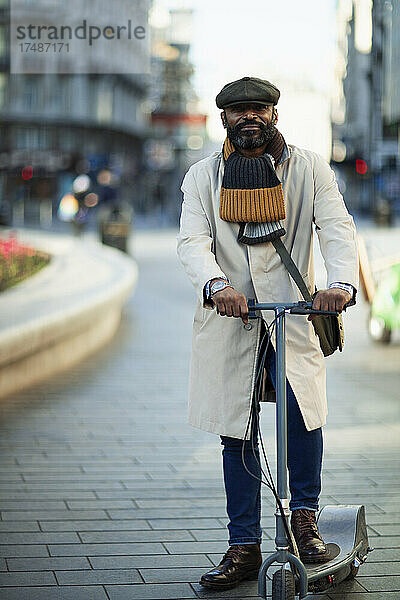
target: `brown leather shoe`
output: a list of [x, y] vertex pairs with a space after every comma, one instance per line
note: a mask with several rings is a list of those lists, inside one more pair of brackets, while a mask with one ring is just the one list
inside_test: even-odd
[[311, 563], [324, 562], [329, 560], [329, 553], [327, 548], [319, 533], [316, 522], [316, 515], [314, 511], [305, 509], [297, 509], [292, 512], [291, 521], [291, 526], [298, 548], [301, 560], [307, 563]]
[[244, 580], [257, 579], [262, 562], [261, 550], [259, 544], [250, 544], [248, 545], [235, 545], [231, 546], [223, 557], [219, 565], [202, 576], [199, 583], [205, 587], [213, 589], [229, 589], [234, 587]]

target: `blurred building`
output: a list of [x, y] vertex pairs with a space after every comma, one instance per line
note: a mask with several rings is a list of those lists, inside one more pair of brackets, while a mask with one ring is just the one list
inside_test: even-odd
[[156, 24], [153, 29], [152, 68], [152, 83], [150, 97], [152, 105], [151, 121], [152, 127], [152, 137], [147, 144], [147, 165], [149, 169], [146, 206], [153, 208], [155, 204], [168, 222], [176, 223], [180, 212], [181, 196], [180, 187], [184, 173], [191, 164], [198, 160], [207, 140], [206, 125], [207, 117], [198, 110], [198, 100], [191, 79], [194, 71], [190, 58], [190, 45], [192, 37], [193, 10], [189, 9], [176, 9], [169, 12], [164, 23]]
[[[198, 100], [192, 83], [193, 67], [190, 60], [190, 45], [192, 37], [192, 11], [183, 9], [167, 11], [167, 19], [164, 25], [149, 23], [152, 43], [151, 58], [151, 73], [146, 75], [115, 74], [116, 55], [104, 55], [103, 74], [66, 73], [62, 74], [10, 74], [10, 56], [7, 31], [10, 13], [8, 0], [0, 0], [0, 224], [39, 224], [48, 227], [56, 223], [60, 200], [72, 191], [74, 181], [78, 175], [87, 174], [93, 184], [93, 192], [98, 195], [99, 204], [118, 201], [130, 204], [138, 215], [156, 214], [159, 222], [176, 223], [180, 211], [181, 197], [180, 186], [185, 171], [199, 156], [206, 142], [206, 116], [198, 110]], [[113, 9], [118, 15], [127, 4], [127, 0], [114, 0]], [[35, 11], [45, 10], [48, 0], [35, 0]], [[76, 2], [77, 20], [82, 17]]]
[[394, 0], [390, 3], [387, 3], [386, 9], [384, 14], [385, 24], [388, 33], [389, 41], [389, 46], [387, 55], [386, 74], [386, 85], [384, 103], [384, 112], [387, 125], [392, 126], [396, 129], [395, 134], [398, 134], [398, 129], [400, 125], [400, 4], [398, 0]]
[[[339, 181], [347, 204], [351, 210], [361, 211], [370, 209], [368, 160], [370, 145], [370, 117], [371, 87], [370, 79], [371, 63], [371, 35], [369, 31], [371, 19], [371, 0], [340, 0], [337, 5], [337, 43], [336, 80], [335, 96], [332, 103], [332, 164], [336, 168]], [[359, 175], [356, 170], [356, 164], [359, 170], [367, 169], [365, 173]]]
[[[7, 45], [7, 26], [9, 19], [8, 1], [0, 0], [0, 201], [9, 202], [13, 223], [29, 222], [50, 224], [56, 213], [59, 201], [63, 194], [70, 191], [73, 179], [80, 173], [88, 173], [95, 183], [97, 173], [105, 169], [110, 169], [120, 198], [134, 205], [141, 193], [141, 174], [143, 163], [143, 144], [149, 133], [148, 112], [146, 102], [148, 83], [144, 75], [112, 74], [105, 75], [75, 74], [9, 74], [9, 49]], [[119, 0], [112, 0], [117, 14]], [[36, 9], [42, 0], [35, 0]]]
[[338, 71], [339, 77], [336, 98], [333, 103], [332, 120], [333, 143], [332, 161], [342, 180], [347, 202], [352, 209], [375, 214], [379, 220], [390, 222], [394, 212], [400, 209], [400, 169], [399, 146], [400, 106], [400, 2], [388, 0], [340, 0], [337, 5], [338, 25]]

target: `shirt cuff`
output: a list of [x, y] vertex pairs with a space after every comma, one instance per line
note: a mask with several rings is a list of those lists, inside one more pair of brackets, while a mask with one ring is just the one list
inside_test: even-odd
[[345, 309], [350, 306], [352, 306], [356, 304], [356, 297], [357, 291], [354, 287], [353, 285], [347, 283], [341, 282], [334, 282], [329, 285], [329, 289], [334, 288], [338, 288], [342, 289], [346, 291], [352, 296], [351, 300], [347, 303], [346, 304], [344, 308]]

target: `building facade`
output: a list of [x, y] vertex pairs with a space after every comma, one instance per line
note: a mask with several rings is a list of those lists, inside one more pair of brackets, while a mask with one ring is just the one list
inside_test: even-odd
[[148, 76], [124, 74], [80, 74], [76, 73], [10, 74], [10, 50], [7, 45], [7, 29], [9, 21], [9, 6], [7, 1], [0, 0], [0, 198], [3, 202], [3, 213], [8, 203], [11, 222], [17, 224], [29, 222], [50, 225], [55, 218], [60, 199], [71, 187], [72, 180], [79, 174], [88, 173], [95, 184], [97, 173], [103, 169], [110, 169], [122, 200], [134, 205], [140, 189], [144, 142], [149, 135], [149, 112], [146, 104], [148, 89]]
[[[400, 168], [399, 145], [400, 105], [400, 3], [392, 0], [353, 0], [349, 3], [343, 0], [338, 3], [338, 14], [345, 15], [346, 6], [349, 14], [339, 21], [338, 45], [345, 63], [341, 78], [342, 94], [342, 110], [333, 110], [332, 117], [333, 145], [333, 165], [343, 178], [347, 201], [350, 207], [357, 211], [374, 214], [379, 221], [391, 223], [395, 213], [400, 211]], [[369, 42], [361, 47], [357, 40], [357, 29], [365, 34], [369, 21], [371, 32]], [[345, 44], [340, 43], [345, 30]]]

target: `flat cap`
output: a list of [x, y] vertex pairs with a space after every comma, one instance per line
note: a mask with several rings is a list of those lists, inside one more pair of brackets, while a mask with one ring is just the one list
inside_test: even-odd
[[240, 79], [229, 83], [225, 85], [216, 97], [216, 103], [218, 108], [222, 109], [231, 105], [250, 102], [265, 104], [277, 104], [280, 96], [280, 91], [273, 84], [268, 81], [253, 77], [244, 77]]

